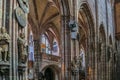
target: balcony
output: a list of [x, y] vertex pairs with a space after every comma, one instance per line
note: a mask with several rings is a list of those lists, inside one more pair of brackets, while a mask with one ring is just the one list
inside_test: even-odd
[[39, 58], [46, 60], [58, 62], [61, 61], [61, 57], [59, 56], [57, 56], [49, 54], [44, 53], [40, 53], [40, 55], [37, 55], [36, 53], [35, 58], [37, 59], [41, 59]]

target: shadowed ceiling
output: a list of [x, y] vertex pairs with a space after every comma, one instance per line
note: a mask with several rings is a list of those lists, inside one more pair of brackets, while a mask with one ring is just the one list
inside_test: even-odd
[[33, 27], [35, 27], [31, 29], [35, 29], [34, 31], [36, 32], [37, 29], [38, 32], [38, 30], [41, 31], [39, 30], [43, 28], [41, 27], [46, 27], [44, 26], [50, 23], [54, 24], [55, 25], [54, 28], [55, 26], [58, 30], [59, 32], [60, 30], [60, 16], [59, 5], [57, 0], [29, 0], [29, 7], [30, 11], [28, 16], [29, 24]]

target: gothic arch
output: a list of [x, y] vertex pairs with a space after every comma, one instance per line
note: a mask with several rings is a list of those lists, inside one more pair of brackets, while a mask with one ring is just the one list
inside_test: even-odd
[[[61, 39], [60, 31], [57, 29], [57, 27], [54, 25], [54, 23], [50, 23], [45, 25], [45, 26], [43, 26], [43, 28], [40, 30], [40, 36], [44, 33], [46, 32], [48, 33], [48, 39], [50, 41], [50, 44], [52, 48], [52, 45], [53, 45], [53, 40], [55, 38], [57, 40], [59, 49], [60, 49], [60, 44], [61, 44], [61, 41], [60, 41]], [[51, 35], [49, 33], [51, 33]], [[61, 53], [61, 52], [58, 52]], [[60, 51], [60, 50], [59, 50]], [[61, 55], [61, 54], [60, 55]]]
[[85, 38], [86, 36], [85, 40], [86, 38], [91, 40], [87, 40], [90, 42], [92, 41], [92, 43], [94, 43], [95, 31], [94, 24], [94, 20], [90, 9], [88, 4], [87, 3], [83, 3], [80, 8], [79, 12], [79, 16], [82, 16], [80, 17], [82, 18], [79, 17], [78, 20], [79, 25], [83, 30], [85, 34]]
[[56, 38], [58, 41], [59, 42], [61, 41], [59, 41], [61, 37], [60, 36], [60, 32], [54, 24], [55, 23], [49, 23], [44, 26], [42, 26], [42, 27], [39, 34], [41, 35], [43, 33], [50, 28], [53, 30], [53, 34]]
[[[94, 66], [96, 65], [90, 64], [94, 61], [95, 51], [95, 30], [94, 26], [95, 28], [94, 24], [93, 13], [92, 15], [91, 10], [88, 4], [86, 3], [88, 2], [81, 4], [79, 11], [79, 15], [78, 22], [80, 27], [84, 33], [83, 37], [84, 36], [83, 38], [82, 38], [84, 42], [83, 41], [85, 52], [85, 57], [86, 71], [88, 75], [86, 76], [93, 76], [89, 73], [89, 69], [93, 69], [93, 65]], [[94, 74], [94, 72], [91, 73]]]
[[105, 77], [106, 69], [106, 64], [105, 66], [106, 60], [106, 37], [105, 28], [103, 24], [101, 24], [99, 28], [99, 34], [98, 32], [99, 36], [99, 41], [98, 48], [99, 52], [97, 56], [98, 58], [97, 64], [98, 63], [97, 65], [101, 67], [98, 67], [98, 71], [97, 75], [98, 73], [98, 78], [102, 79], [103, 78]]
[[[64, 50], [65, 48], [64, 47], [67, 47], [61, 44], [67, 43], [64, 38], [65, 34], [66, 34], [64, 30], [66, 29], [64, 28], [68, 28], [67, 24], [70, 18], [69, 3], [69, 1], [68, 0], [51, 0], [54, 1], [52, 4], [53, 5], [54, 3], [59, 5], [55, 5], [57, 6], [59, 10], [55, 10], [57, 11], [51, 15], [52, 14], [49, 14], [49, 12], [51, 13], [54, 11], [48, 9], [46, 9], [50, 7], [46, 5], [43, 10], [43, 14], [42, 14], [42, 10], [41, 10], [43, 6], [40, 2], [41, 0], [34, 0], [29, 0], [30, 2], [28, 3], [32, 3], [30, 7], [31, 8], [30, 12], [32, 9], [32, 13], [30, 14], [29, 12], [28, 18], [29, 22], [32, 26], [31, 25], [33, 32], [33, 36], [34, 34], [36, 38], [36, 42], [35, 46], [37, 47], [35, 51], [37, 52], [41, 52], [39, 51], [40, 47], [39, 49], [40, 34], [44, 31], [50, 27], [47, 26], [51, 25], [55, 27], [51, 27], [54, 32], [55, 32], [56, 36], [57, 39], [60, 45], [60, 50], [63, 57], [65, 53], [66, 54], [68, 53]], [[38, 60], [39, 56], [36, 60], [37, 64], [35, 65], [36, 71], [37, 74], [38, 72], [38, 70], [41, 69], [42, 63], [41, 61], [43, 60], [40, 59], [41, 64], [40, 62], [41, 65], [38, 65], [39, 59]], [[57, 15], [58, 17], [59, 15], [59, 21], [60, 25], [58, 26], [57, 24], [53, 24], [56, 22], [53, 22], [57, 20], [55, 20]], [[44, 13], [48, 10], [48, 11], [50, 11], [46, 13], [49, 15], [50, 15], [51, 16], [48, 16], [43, 22], [42, 20], [46, 17]], [[42, 0], [42, 1], [44, 2], [45, 1], [52, 1], [50, 0]], [[59, 29], [56, 28], [60, 27], [60, 30], [59, 32]], [[57, 70], [62, 70], [60, 69], [64, 67], [62, 67]], [[39, 16], [43, 15], [43, 17], [41, 17]], [[45, 29], [43, 31], [43, 28], [47, 28]], [[62, 38], [60, 34], [60, 33], [62, 34]], [[50, 65], [49, 67], [53, 69]], [[54, 20], [51, 18], [54, 17]], [[64, 72], [63, 74], [65, 74], [65, 71], [62, 72]], [[42, 5], [37, 4], [39, 3]], [[48, 64], [50, 63], [45, 63]], [[67, 65], [69, 64], [64, 64]], [[36, 67], [39, 66], [41, 67]], [[46, 4], [48, 2], [45, 3]], [[52, 6], [51, 8], [53, 8]], [[62, 45], [63, 47], [61, 47]], [[59, 65], [58, 63], [57, 65]], [[63, 66], [62, 64], [61, 66]], [[66, 65], [65, 67], [67, 67]], [[65, 75], [61, 75], [63, 76]], [[61, 77], [63, 78], [65, 77]], [[50, 3], [51, 5], [51, 2]], [[66, 70], [67, 72], [67, 69]]]
[[[79, 9], [79, 13], [81, 13], [82, 17], [86, 16], [87, 19], [86, 20], [90, 21], [88, 22], [90, 26], [91, 25], [93, 30], [95, 31], [94, 27], [95, 29], [94, 22], [93, 14], [91, 8], [92, 7], [90, 7], [88, 2], [86, 1], [82, 1]], [[83, 23], [84, 20], [81, 20], [82, 23], [80, 24], [84, 24], [84, 21]], [[90, 29], [91, 29], [91, 28], [90, 27]]]
[[53, 71], [55, 79], [53, 80], [56, 80], [57, 77], [57, 80], [62, 80], [60, 79], [61, 77], [61, 71], [60, 67], [57, 66], [59, 65], [53, 64], [48, 64], [50, 65], [46, 65], [41, 68], [41, 72], [45, 75], [45, 71], [49, 68]]
[[[30, 12], [31, 10], [32, 12], [29, 13], [28, 18], [28, 23], [31, 24], [32, 27], [31, 27], [33, 31], [33, 33], [37, 38], [39, 35], [39, 31], [40, 33], [41, 28], [44, 28], [42, 27], [52, 22], [52, 17], [56, 17], [56, 16], [60, 15], [60, 19], [63, 19], [61, 18], [67, 15], [68, 15], [68, 18], [70, 13], [69, 9], [68, 0], [53, 0], [55, 1], [49, 0], [44, 0], [44, 2], [48, 3], [46, 4], [46, 8], [47, 9], [43, 10], [43, 13], [46, 13], [44, 11], [50, 10], [48, 9], [47, 8], [51, 8], [55, 10], [56, 14], [54, 14], [50, 16], [47, 18], [46, 17], [44, 14], [43, 15], [43, 16], [40, 20], [42, 21], [40, 21], [37, 19], [41, 16], [39, 16], [39, 12], [38, 9], [39, 11], [38, 7], [39, 9], [38, 3], [40, 3], [40, 1], [35, 1], [37, 0], [33, 1], [35, 0], [31, 1], [33, 0], [29, 1], [29, 4], [33, 5], [33, 7], [30, 6], [30, 10], [31, 8]], [[65, 23], [60, 22], [62, 23], [60, 23], [61, 25], [61, 26]], [[43, 18], [46, 18], [46, 20], [43, 21]], [[32, 10], [34, 9], [35, 11]], [[41, 23], [42, 22], [44, 23]]]
[[46, 68], [47, 69], [48, 67], [52, 67], [50, 68], [57, 70], [55, 71], [60, 72], [61, 71], [59, 66], [56, 64], [48, 64], [50, 65], [46, 65], [42, 66], [41, 70], [40, 71], [44, 72]]

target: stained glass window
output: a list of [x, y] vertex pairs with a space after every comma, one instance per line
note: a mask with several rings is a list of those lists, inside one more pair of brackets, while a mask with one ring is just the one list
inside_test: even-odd
[[50, 54], [51, 52], [50, 44], [48, 38], [44, 33], [41, 38], [41, 52], [45, 53]]

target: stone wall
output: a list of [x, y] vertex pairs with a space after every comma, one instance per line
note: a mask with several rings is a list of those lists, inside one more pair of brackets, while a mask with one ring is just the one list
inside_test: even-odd
[[[3, 78], [2, 76], [1, 80], [19, 80], [23, 79], [26, 80], [26, 75], [25, 77], [26, 73], [26, 64], [25, 66], [19, 66], [18, 61], [19, 56], [18, 55], [18, 46], [17, 41], [18, 37], [21, 32], [25, 33], [25, 38], [27, 41], [27, 27], [23, 29], [21, 27], [18, 23], [17, 19], [16, 21], [15, 9], [19, 6], [18, 4], [18, 0], [0, 0], [0, 28], [3, 27], [5, 27], [7, 32], [10, 36], [9, 49], [8, 48], [9, 58], [8, 63], [9, 65], [7, 73], [8, 73], [6, 78], [3, 74]], [[0, 69], [2, 70], [4, 70], [5, 67], [6, 69], [6, 64], [7, 66], [6, 62], [2, 61], [4, 62], [0, 62], [0, 67], [1, 67]], [[22, 72], [23, 70], [22, 74], [23, 73], [21, 76], [21, 70]], [[0, 74], [2, 73], [1, 71]], [[3, 67], [3, 69], [1, 68]], [[27, 46], [27, 43], [26, 44]], [[23, 68], [24, 67], [24, 70]]]

